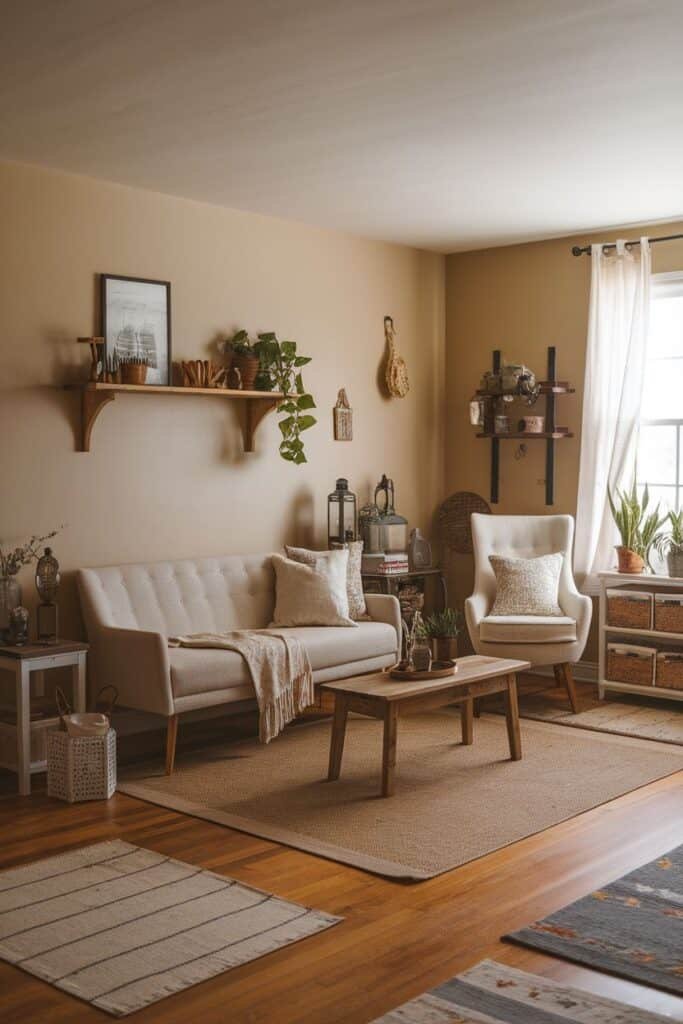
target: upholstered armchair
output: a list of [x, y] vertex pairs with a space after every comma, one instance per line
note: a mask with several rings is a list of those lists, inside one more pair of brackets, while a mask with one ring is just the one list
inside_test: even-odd
[[[592, 615], [592, 603], [590, 598], [579, 593], [574, 582], [571, 565], [574, 519], [567, 515], [526, 516], [486, 515], [474, 513], [471, 518], [475, 569], [474, 593], [465, 603], [466, 624], [476, 653], [496, 657], [518, 658], [539, 666], [553, 666], [557, 683], [566, 686], [572, 710], [577, 713], [578, 706], [571, 665], [579, 660], [585, 647]], [[490, 615], [496, 593], [496, 580], [488, 555], [529, 558], [561, 551], [565, 555], [560, 578], [558, 600], [563, 616]]]

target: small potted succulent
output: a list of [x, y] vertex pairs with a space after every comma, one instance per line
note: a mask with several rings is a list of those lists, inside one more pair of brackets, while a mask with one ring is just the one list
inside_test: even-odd
[[145, 383], [147, 375], [147, 371], [150, 364], [148, 357], [144, 356], [135, 355], [131, 356], [119, 356], [119, 366], [121, 377], [122, 384], [141, 385]]
[[227, 358], [232, 357], [232, 365], [239, 371], [242, 390], [253, 390], [255, 381], [260, 367], [259, 355], [246, 330], [240, 329], [235, 332], [232, 338], [228, 340], [221, 346]]
[[666, 556], [669, 576], [675, 578], [683, 578], [683, 509], [677, 512], [670, 510], [667, 517], [668, 522], [666, 531], [657, 538], [655, 547], [662, 557]]
[[616, 489], [616, 501], [608, 489], [608, 500], [613, 517], [621, 538], [621, 545], [616, 546], [618, 561], [618, 572], [628, 574], [638, 574], [644, 572], [646, 565], [651, 571], [650, 556], [651, 552], [658, 542], [660, 529], [666, 518], [659, 515], [659, 505], [648, 515], [649, 491], [646, 483], [641, 501], [638, 497], [635, 479], [629, 491]]
[[443, 662], [457, 659], [457, 638], [461, 630], [462, 617], [460, 612], [451, 608], [445, 608], [444, 610], [430, 614], [421, 624], [421, 632], [424, 637], [428, 638], [431, 644], [434, 660]]

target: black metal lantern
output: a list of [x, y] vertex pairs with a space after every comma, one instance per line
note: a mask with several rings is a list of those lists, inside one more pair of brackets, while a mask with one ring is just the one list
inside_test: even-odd
[[53, 555], [51, 547], [46, 547], [43, 555], [37, 562], [35, 579], [36, 585], [41, 601], [37, 609], [37, 637], [39, 642], [48, 643], [56, 643], [58, 636], [58, 609], [56, 601], [60, 580], [59, 563]]
[[356, 495], [348, 489], [348, 480], [341, 478], [336, 481], [336, 489], [328, 495], [328, 544], [343, 544], [356, 539]]

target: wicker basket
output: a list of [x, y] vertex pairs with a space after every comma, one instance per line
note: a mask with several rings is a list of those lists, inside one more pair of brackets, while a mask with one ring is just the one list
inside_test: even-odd
[[658, 631], [683, 634], [683, 594], [677, 593], [660, 593], [655, 595], [654, 610], [654, 629]]
[[607, 680], [615, 682], [620, 682], [642, 686], [649, 686], [654, 685], [656, 648], [622, 644], [607, 644]]
[[656, 661], [655, 686], [676, 690], [683, 690], [683, 651], [671, 652], [666, 652], [662, 651], [657, 654]]
[[48, 795], [71, 803], [90, 800], [109, 799], [116, 789], [116, 732], [110, 728], [104, 736], [73, 737], [61, 729], [47, 732], [47, 789]]
[[653, 595], [649, 593], [633, 591], [625, 591], [621, 588], [607, 589], [607, 625], [637, 629], [651, 629], [652, 619]]

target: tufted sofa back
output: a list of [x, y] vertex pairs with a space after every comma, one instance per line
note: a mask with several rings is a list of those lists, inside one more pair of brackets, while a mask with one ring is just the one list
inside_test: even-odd
[[275, 594], [274, 572], [270, 554], [236, 555], [81, 569], [78, 573], [78, 586], [88, 634], [91, 639], [101, 627], [114, 627], [150, 631], [167, 635], [223, 631], [233, 628], [258, 628], [268, 625], [272, 618]]

